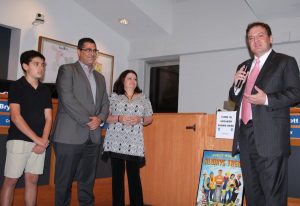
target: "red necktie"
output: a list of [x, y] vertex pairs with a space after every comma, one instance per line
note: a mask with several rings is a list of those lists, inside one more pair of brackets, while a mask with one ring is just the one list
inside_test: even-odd
[[[256, 61], [254, 67], [249, 75], [247, 80], [245, 89], [244, 93], [249, 94], [251, 94], [251, 92], [253, 88], [258, 75], [260, 71], [259, 60], [260, 59], [256, 59]], [[250, 119], [252, 112], [251, 105], [243, 96], [242, 105], [242, 110], [241, 117], [244, 124], [247, 124]]]

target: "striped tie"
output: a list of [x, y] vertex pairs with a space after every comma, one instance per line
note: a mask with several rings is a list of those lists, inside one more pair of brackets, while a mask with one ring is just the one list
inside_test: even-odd
[[[251, 72], [247, 80], [245, 89], [244, 93], [247, 94], [251, 94], [251, 92], [253, 88], [258, 75], [260, 71], [259, 60], [260, 59], [256, 59], [256, 61], [254, 67]], [[247, 124], [250, 119], [252, 112], [251, 105], [243, 96], [242, 105], [242, 112], [241, 114], [243, 123], [246, 124]]]

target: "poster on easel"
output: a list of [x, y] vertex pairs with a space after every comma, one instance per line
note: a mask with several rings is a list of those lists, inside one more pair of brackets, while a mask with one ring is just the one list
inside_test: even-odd
[[240, 165], [240, 161], [239, 154], [232, 158], [231, 152], [225, 151], [218, 151], [204, 150], [203, 155], [201, 169], [199, 179], [198, 190], [196, 200], [196, 206], [217, 206], [221, 205], [232, 206], [243, 206], [243, 191], [244, 193], [242, 173]]

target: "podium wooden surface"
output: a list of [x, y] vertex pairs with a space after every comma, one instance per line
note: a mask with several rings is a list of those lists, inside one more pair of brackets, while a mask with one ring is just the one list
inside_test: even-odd
[[[144, 199], [145, 205], [166, 206], [170, 205], [175, 206], [191, 206], [195, 205], [198, 188], [198, 184], [200, 172], [203, 150], [216, 150], [231, 151], [232, 140], [228, 139], [215, 139], [215, 124], [216, 114], [194, 113], [192, 114], [154, 114], [154, 123], [144, 128], [146, 160], [146, 165], [141, 171]], [[54, 186], [54, 178], [55, 158], [52, 151], [51, 157], [49, 186]], [[293, 206], [300, 205], [300, 199], [294, 198], [289, 198], [289, 206]], [[291, 138], [291, 144], [294, 146], [300, 146], [300, 138]], [[291, 108], [291, 115], [300, 115], [300, 108]], [[57, 110], [57, 100], [53, 99], [53, 116], [55, 117]], [[0, 134], [7, 135], [8, 131], [8, 127], [0, 127]], [[127, 180], [126, 183], [126, 202], [129, 203], [128, 197]], [[0, 95], [0, 100], [7, 100], [7, 95]], [[96, 184], [101, 184], [103, 179], [98, 179]]]
[[[203, 150], [212, 150], [231, 151], [232, 140], [228, 139], [215, 139], [216, 115], [212, 114], [197, 113], [193, 114], [154, 114], [154, 120], [152, 124], [144, 128], [146, 161], [146, 166], [141, 169], [141, 174], [144, 198], [145, 205], [166, 206], [170, 205], [175, 206], [183, 206], [181, 205], [191, 206], [195, 205], [198, 190], [198, 186]], [[300, 205], [300, 199], [294, 198], [289, 198], [289, 206]], [[299, 146], [299, 139], [293, 138], [292, 145]], [[127, 181], [126, 182], [126, 203], [129, 204]]]

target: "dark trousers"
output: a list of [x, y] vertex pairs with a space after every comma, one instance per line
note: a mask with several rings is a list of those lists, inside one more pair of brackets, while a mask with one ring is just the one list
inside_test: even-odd
[[59, 143], [54, 143], [54, 150], [56, 158], [55, 175], [55, 206], [65, 206], [70, 205], [71, 197], [71, 191], [72, 183], [74, 179], [76, 173], [78, 187], [77, 191], [78, 195], [78, 199], [81, 206], [90, 206], [94, 205], [94, 196], [93, 191], [96, 173], [98, 159], [100, 151], [100, 145], [96, 144], [90, 144], [74, 145]]
[[[239, 193], [236, 193], [236, 189], [234, 189], [232, 193], [231, 200], [233, 203], [235, 202]], [[240, 186], [239, 185], [239, 187], [240, 187]], [[239, 190], [239, 192], [240, 192], [240, 191]]]
[[[288, 175], [288, 158], [283, 156], [275, 157], [263, 157], [258, 154], [255, 143], [253, 125], [252, 121], [246, 125], [241, 122], [240, 135], [240, 151], [241, 165], [245, 189], [246, 198], [247, 206], [287, 206], [287, 197]], [[263, 136], [258, 138], [264, 138]]]
[[117, 158], [111, 158], [112, 176], [112, 184], [113, 202], [113, 206], [124, 206], [125, 204], [124, 183], [125, 167], [126, 165], [126, 171], [128, 180], [129, 190], [130, 202], [130, 206], [143, 206], [143, 197], [141, 181], [140, 176], [140, 168], [139, 163], [135, 161], [125, 160]]

